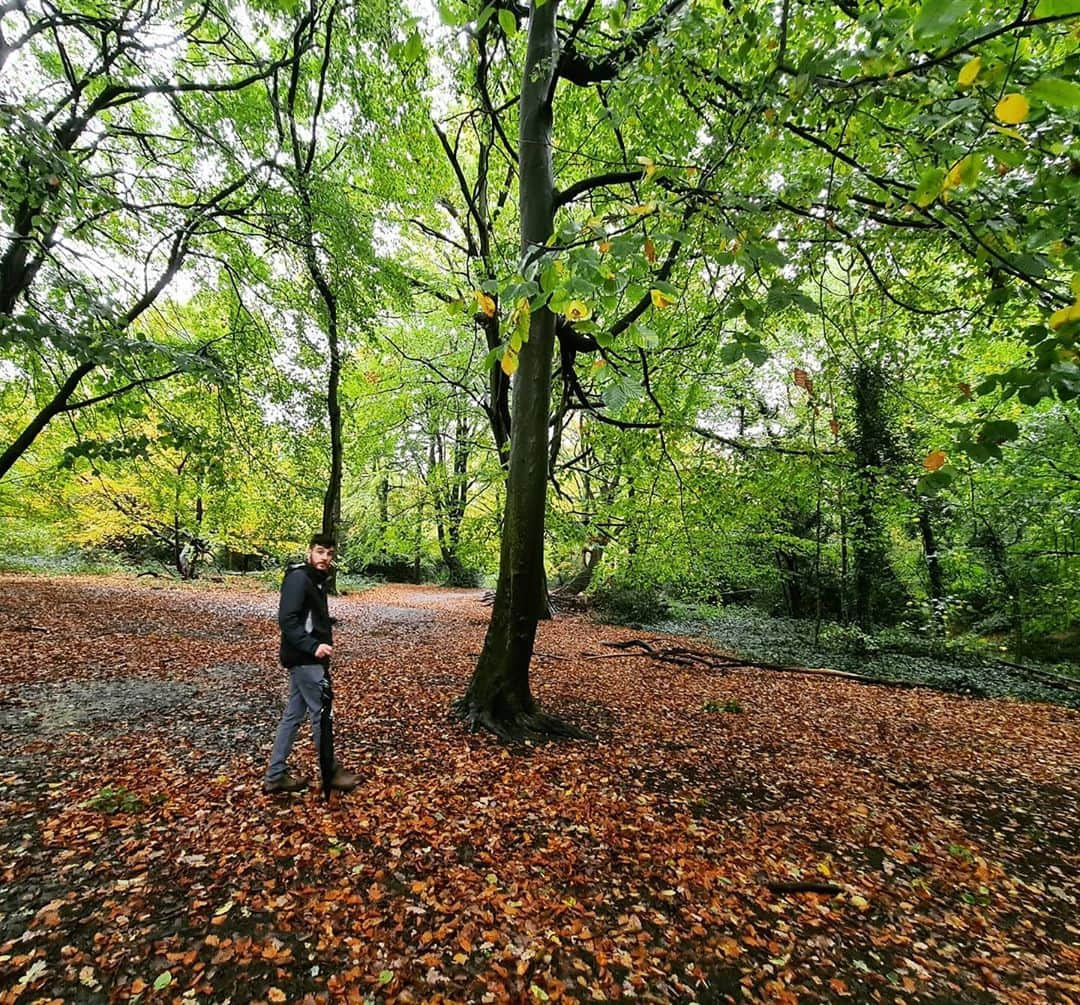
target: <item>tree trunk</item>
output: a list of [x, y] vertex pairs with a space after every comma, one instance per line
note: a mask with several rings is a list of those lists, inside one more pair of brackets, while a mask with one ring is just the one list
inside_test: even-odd
[[389, 522], [389, 507], [388, 503], [390, 490], [389, 477], [384, 471], [380, 478], [378, 486], [378, 539], [384, 551], [385, 537]]
[[582, 567], [573, 577], [552, 591], [552, 596], [569, 597], [578, 596], [589, 588], [595, 575], [595, 571], [604, 555], [605, 545], [602, 540], [592, 540], [584, 545], [582, 552]]
[[854, 509], [853, 563], [855, 598], [854, 606], [856, 621], [863, 627], [869, 626], [875, 615], [879, 590], [890, 574], [883, 533], [877, 513], [878, 486], [891, 445], [885, 410], [885, 378], [880, 364], [863, 362], [857, 364], [853, 376], [854, 413], [855, 425], [853, 449], [856, 472], [856, 497]]
[[[544, 531], [548, 469], [548, 431], [555, 317], [545, 306], [531, 315], [528, 341], [522, 347], [514, 383], [506, 505], [501, 538], [500, 569], [493, 608], [483, 648], [466, 695], [455, 704], [455, 712], [474, 729], [484, 727], [506, 740], [544, 734], [581, 735], [573, 726], [539, 711], [529, 688], [529, 669], [538, 622], [547, 610], [546, 579], [544, 568]], [[552, 105], [558, 49], [556, 26], [558, 0], [549, 0], [539, 7], [534, 0], [530, 12], [528, 42], [520, 100], [519, 189], [523, 258], [542, 250], [554, 228], [554, 183], [551, 145]]]
[[448, 471], [447, 456], [437, 432], [432, 435], [429, 463], [433, 504], [435, 511], [436, 533], [442, 560], [447, 569], [450, 585], [457, 586], [470, 585], [470, 578], [460, 556], [461, 533], [468, 497], [468, 464], [470, 451], [468, 423], [459, 406], [454, 422], [454, 431], [451, 453], [452, 460]]
[[781, 582], [782, 590], [789, 616], [793, 618], [798, 618], [802, 616], [804, 605], [800, 582], [800, 574], [797, 556], [778, 549], [775, 554]]
[[918, 521], [929, 580], [929, 588], [934, 625], [941, 631], [944, 627], [944, 578], [929, 510], [925, 501], [919, 501]]
[[326, 301], [328, 314], [329, 370], [327, 392], [327, 410], [330, 439], [330, 470], [324, 500], [322, 522], [322, 532], [336, 538], [340, 530], [341, 520], [341, 499], [343, 468], [342, 416], [339, 393], [341, 372], [337, 308], [336, 301], [327, 287]]

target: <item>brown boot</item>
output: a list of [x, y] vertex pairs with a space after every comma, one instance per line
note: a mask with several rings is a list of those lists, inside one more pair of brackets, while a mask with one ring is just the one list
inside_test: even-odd
[[281, 776], [273, 781], [264, 781], [263, 792], [267, 794], [296, 793], [305, 790], [309, 784], [306, 778], [293, 776], [286, 772]]
[[332, 789], [345, 792], [353, 791], [359, 784], [361, 779], [358, 775], [345, 771], [341, 768], [337, 768], [332, 776], [330, 784]]

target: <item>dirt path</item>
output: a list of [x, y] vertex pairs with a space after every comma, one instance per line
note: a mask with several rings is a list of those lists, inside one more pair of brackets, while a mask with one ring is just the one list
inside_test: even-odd
[[[508, 750], [449, 721], [448, 707], [466, 688], [489, 614], [478, 592], [393, 585], [337, 600], [336, 704], [341, 758], [365, 777], [359, 790], [326, 806], [313, 795], [269, 800], [258, 789], [285, 690], [276, 655], [275, 595], [260, 591], [111, 580], [0, 578], [0, 1002], [527, 1002], [552, 1001], [993, 1003], [1080, 1002], [1076, 945], [1080, 716], [1065, 709], [751, 671], [672, 666], [602, 646], [631, 634], [571, 617], [540, 625], [532, 688], [543, 705], [588, 729], [596, 741]], [[315, 769], [303, 737], [293, 755], [298, 768]], [[835, 892], [793, 892], [809, 883]]]

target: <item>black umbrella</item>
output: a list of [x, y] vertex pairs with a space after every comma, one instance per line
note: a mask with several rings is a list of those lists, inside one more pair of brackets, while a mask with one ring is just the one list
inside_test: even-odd
[[329, 802], [332, 786], [332, 780], [335, 773], [332, 704], [332, 690], [330, 677], [328, 669], [324, 675], [321, 689], [322, 693], [322, 701], [320, 717], [320, 740], [318, 754], [322, 789], [325, 800]]

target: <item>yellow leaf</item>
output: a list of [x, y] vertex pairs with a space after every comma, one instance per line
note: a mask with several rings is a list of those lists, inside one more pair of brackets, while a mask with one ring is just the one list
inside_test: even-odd
[[1065, 325], [1071, 322], [1080, 320], [1080, 298], [1074, 304], [1068, 307], [1060, 309], [1052, 314], [1049, 320], [1049, 325], [1051, 329], [1056, 331]]
[[637, 162], [643, 166], [646, 178], [650, 178], [656, 172], [656, 165], [650, 157], [644, 156], [637, 157]]
[[670, 306], [675, 303], [675, 298], [670, 296], [659, 289], [654, 288], [650, 290], [650, 295], [653, 306], [657, 309], [660, 310]]
[[518, 368], [518, 354], [509, 349], [503, 353], [501, 361], [501, 370], [508, 376], [512, 376]]
[[973, 187], [978, 177], [979, 163], [975, 157], [969, 154], [961, 159], [952, 166], [948, 172], [942, 186], [944, 192], [961, 185]]
[[630, 215], [635, 216], [646, 216], [656, 211], [656, 204], [653, 200], [648, 202], [631, 207], [629, 210]]
[[1004, 96], [997, 104], [994, 113], [998, 120], [1008, 125], [1015, 125], [1023, 122], [1027, 119], [1030, 109], [1029, 101], [1021, 94], [1014, 92]]
[[959, 72], [957, 77], [958, 83], [961, 87], [968, 87], [976, 80], [981, 68], [981, 57], [976, 56], [966, 62]]
[[605, 240], [600, 242], [598, 246], [598, 250], [603, 254], [604, 254], [611, 250], [612, 246], [612, 242], [608, 240]]
[[482, 291], [474, 291], [472, 295], [478, 307], [483, 314], [489, 318], [494, 316], [496, 312], [496, 304], [492, 297]]
[[275, 1003], [284, 1003], [287, 999], [286, 993], [276, 987], [271, 987], [267, 993], [268, 1000]]
[[591, 311], [587, 304], [580, 300], [572, 300], [566, 306], [563, 313], [567, 320], [573, 322], [585, 320], [591, 315]]
[[510, 317], [510, 322], [513, 332], [511, 344], [516, 352], [522, 344], [528, 341], [531, 310], [531, 305], [527, 298], [522, 297], [517, 300], [515, 308]]
[[827, 859], [817, 863], [817, 871], [822, 875], [828, 878], [832, 876], [831, 866]]
[[599, 216], [592, 216], [586, 222], [586, 227], [594, 229], [600, 227], [603, 223], [603, 218]]
[[855, 894], [857, 895], [852, 895], [850, 899], [852, 904], [861, 911], [866, 911], [869, 907], [869, 903], [863, 896]]
[[593, 363], [591, 367], [591, 372], [595, 373], [607, 365], [606, 359], [598, 358]]
[[943, 451], [939, 450], [933, 451], [924, 458], [923, 465], [927, 471], [932, 472], [939, 470], [946, 463], [947, 457]]

